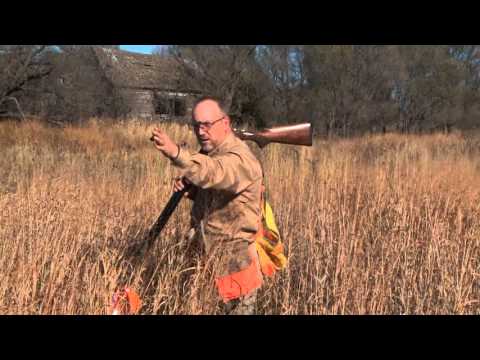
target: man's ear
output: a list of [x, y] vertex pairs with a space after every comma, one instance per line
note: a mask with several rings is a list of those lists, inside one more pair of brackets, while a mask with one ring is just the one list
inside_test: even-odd
[[227, 127], [231, 128], [232, 125], [230, 117], [227, 115], [225, 118], [225, 120]]

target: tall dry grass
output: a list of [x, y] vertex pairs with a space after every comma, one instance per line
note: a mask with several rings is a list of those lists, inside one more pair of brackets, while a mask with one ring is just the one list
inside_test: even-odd
[[[314, 148], [298, 148], [272, 144], [259, 154], [267, 175], [269, 194], [289, 257], [289, 267], [272, 280], [268, 279], [259, 296], [258, 311], [262, 314], [474, 314], [480, 313], [480, 262], [480, 189], [479, 138], [454, 135], [409, 136], [393, 135], [366, 137], [352, 140], [316, 141]], [[142, 314], [214, 314], [217, 310], [209, 263], [189, 256], [188, 245], [182, 236], [187, 230], [189, 203], [182, 203], [149, 256], [142, 261], [126, 257], [126, 249], [143, 235], [155, 220], [170, 196], [172, 177], [177, 173], [156, 151], [148, 140], [150, 127], [139, 122], [113, 123], [93, 119], [86, 127], [48, 128], [38, 122], [0, 124], [0, 314], [106, 314], [115, 286], [126, 282], [139, 292], [143, 300]], [[185, 127], [171, 124], [164, 127], [177, 141], [185, 141], [195, 148], [194, 139]]]

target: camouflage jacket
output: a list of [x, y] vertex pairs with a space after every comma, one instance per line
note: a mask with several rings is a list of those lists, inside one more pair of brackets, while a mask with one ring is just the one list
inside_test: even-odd
[[207, 155], [198, 153], [192, 154], [182, 148], [177, 158], [172, 163], [182, 171], [182, 175], [197, 188], [191, 213], [191, 224], [196, 233], [201, 233], [203, 239], [205, 250], [208, 254], [217, 245], [222, 244], [224, 248], [229, 248], [228, 253], [233, 255], [237, 254], [237, 266], [230, 267], [230, 272], [240, 269], [250, 262], [247, 252], [248, 245], [253, 243], [255, 235], [259, 228], [261, 192], [263, 174], [261, 165], [248, 146], [232, 133], [225, 140], [221, 145]]

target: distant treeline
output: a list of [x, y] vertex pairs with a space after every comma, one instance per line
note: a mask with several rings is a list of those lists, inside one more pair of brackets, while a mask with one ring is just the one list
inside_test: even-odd
[[[471, 129], [479, 126], [480, 45], [171, 45], [160, 49], [154, 56], [168, 56], [177, 59], [179, 88], [199, 89], [204, 93], [224, 97], [231, 114], [237, 121], [259, 126], [310, 121], [314, 123], [317, 133], [325, 135], [348, 136], [371, 132], [413, 132], [450, 131], [454, 129]], [[9, 113], [19, 107], [25, 112], [61, 119], [79, 119], [89, 116], [121, 117], [126, 112], [121, 97], [110, 87], [101, 84], [102, 74], [97, 72], [86, 46], [0, 46], [0, 108]], [[38, 94], [51, 94], [48, 106], [35, 100]], [[65, 78], [70, 82], [68, 87], [57, 80]]]

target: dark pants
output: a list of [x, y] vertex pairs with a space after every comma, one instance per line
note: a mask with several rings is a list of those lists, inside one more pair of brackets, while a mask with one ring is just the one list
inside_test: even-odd
[[223, 315], [255, 315], [256, 311], [257, 291], [254, 291], [252, 294], [247, 296], [240, 299], [236, 299], [231, 301], [226, 304], [223, 304]]

